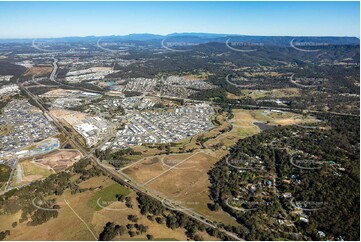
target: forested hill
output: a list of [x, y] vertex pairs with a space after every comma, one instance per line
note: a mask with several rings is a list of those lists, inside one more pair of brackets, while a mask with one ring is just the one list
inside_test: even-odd
[[[95, 42], [99, 39], [106, 41], [134, 41], [157, 42], [164, 40], [175, 42], [181, 42], [198, 44], [215, 42], [224, 43], [228, 40], [230, 43], [235, 42], [255, 43], [253, 44], [262, 43], [263, 45], [282, 46], [290, 46], [290, 42], [293, 41], [297, 46], [297, 43], [303, 43], [310, 46], [315, 45], [359, 45], [360, 41], [359, 38], [353, 37], [346, 37], [324, 36], [315, 37], [307, 36], [256, 36], [233, 34], [221, 34], [199, 33], [175, 33], [164, 35], [149, 34], [145, 33], [146, 34], [133, 34], [118, 36], [93, 36], [77, 37], [45, 38], [40, 38], [36, 40], [38, 41], [67, 42]], [[0, 39], [0, 43], [21, 43], [32, 42], [34, 39]]]

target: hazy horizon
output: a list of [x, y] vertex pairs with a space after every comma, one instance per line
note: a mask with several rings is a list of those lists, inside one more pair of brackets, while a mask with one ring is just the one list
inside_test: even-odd
[[97, 36], [124, 35], [136, 33], [147, 33], [164, 35], [171, 33], [182, 33], [186, 32], [201, 33], [231, 34], [257, 36], [295, 36], [360, 37], [360, 2], [0, 2], [0, 39], [22, 39]]
[[201, 34], [220, 35], [233, 36], [231, 35], [238, 36], [244, 36], [275, 37], [319, 37], [324, 38], [329, 37], [344, 38], [342, 37], [349, 38], [356, 38], [360, 39], [360, 36], [350, 36], [344, 35], [346, 36], [324, 35], [255, 35], [228, 33], [218, 33], [196, 32], [174, 32], [166, 34], [150, 33], [139, 33], [133, 32], [135, 33], [131, 33], [116, 35], [117, 34], [107, 35], [89, 35], [79, 36], [81, 35], [76, 36], [76, 35], [72, 36], [68, 36], [46, 37], [30, 37], [20, 38], [22, 37], [16, 38], [0, 38], [0, 39], [5, 40], [24, 40], [45, 39], [51, 39], [72, 38], [82, 38], [95, 37], [99, 38], [104, 37], [118, 37], [133, 35], [157, 35], [167, 37], [165, 36], [176, 34], [182, 35], [189, 34]]

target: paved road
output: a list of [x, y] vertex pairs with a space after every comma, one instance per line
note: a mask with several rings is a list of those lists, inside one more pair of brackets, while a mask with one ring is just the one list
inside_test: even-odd
[[50, 50], [41, 48], [37, 45], [35, 43], [36, 39], [33, 39], [32, 43], [32, 47], [38, 50], [45, 52], [51, 52], [55, 53], [57, 51], [53, 50]]
[[[52, 62], [53, 68], [53, 69], [50, 76], [50, 80], [55, 83], [61, 86], [69, 87], [71, 88], [75, 88], [88, 92], [102, 93], [102, 91], [92, 90], [94, 89], [88, 89], [83, 87], [72, 85], [67, 84], [60, 82], [56, 80], [56, 75], [58, 68], [58, 64], [57, 66], [58, 60], [59, 59], [53, 58], [53, 64]], [[45, 86], [52, 87], [54, 86], [49, 85], [45, 85]]]
[[[57, 118], [50, 114], [43, 106], [36, 96], [35, 96], [20, 84], [19, 85], [29, 96], [32, 99], [37, 103], [44, 113], [48, 115], [52, 118], [55, 125], [69, 138], [76, 147], [85, 157], [90, 159], [94, 164], [119, 183], [124, 185], [132, 189], [137, 192], [141, 193], [159, 201], [163, 204], [164, 201], [170, 201], [160, 194], [140, 184], [133, 180], [124, 173], [103, 165], [98, 158], [94, 156], [93, 152], [97, 149], [95, 148], [89, 151], [85, 150], [73, 137], [60, 123]], [[174, 208], [175, 209], [204, 224], [209, 227], [216, 228], [223, 232], [232, 238], [236, 240], [243, 240], [236, 235], [232, 233], [225, 230], [219, 228], [203, 216], [178, 204], [173, 204]], [[109, 137], [104, 143], [112, 137]]]
[[[116, 171], [102, 164], [100, 161], [93, 153], [95, 151], [96, 147], [88, 151], [78, 143], [78, 142], [63, 126], [57, 119], [57, 117], [53, 116], [44, 106], [41, 100], [40, 100], [27, 89], [22, 84], [18, 83], [19, 87], [35, 102], [43, 112], [53, 119], [54, 124], [69, 138], [76, 147], [85, 157], [90, 159], [94, 164], [110, 176], [120, 183], [138, 192], [146, 195], [161, 202], [169, 200], [160, 194], [132, 180], [125, 174], [120, 171]], [[208, 226], [214, 228], [218, 228], [213, 223], [206, 219], [201, 215], [193, 211], [179, 205], [174, 205], [174, 208], [180, 211], [198, 221]], [[67, 85], [56, 81], [57, 59], [54, 58], [53, 66], [54, 68], [51, 74], [50, 79], [54, 82], [60, 85]], [[229, 236], [236, 240], [243, 240], [236, 235], [222, 229], [218, 229], [225, 233]], [[264, 108], [269, 109], [270, 107], [265, 107], [253, 105], [242, 105], [244, 106], [258, 108]], [[335, 113], [327, 112], [332, 114], [352, 116], [360, 116], [358, 115], [347, 114], [341, 113]], [[278, 109], [282, 110], [293, 111], [288, 108], [281, 108], [271, 107], [273, 109]], [[326, 113], [319, 111], [309, 111], [312, 113]], [[109, 136], [103, 143], [105, 143], [113, 137]], [[171, 167], [169, 170], [173, 169]]]
[[320, 86], [321, 85], [304, 85], [296, 82], [293, 78], [294, 74], [292, 74], [290, 78], [290, 82], [297, 86], [304, 88], [312, 88]]
[[[96, 166], [102, 170], [116, 181], [132, 189], [137, 192], [141, 193], [159, 201], [163, 204], [163, 202], [167, 199], [159, 194], [160, 193], [151, 192], [150, 189], [131, 181], [127, 176], [126, 178], [122, 172], [118, 172], [103, 165], [101, 162], [93, 153], [97, 147], [95, 147], [89, 151], [88, 151], [74, 139], [73, 135], [65, 129], [63, 125], [58, 121], [56, 117], [49, 112], [44, 106], [41, 100], [40, 100], [27, 89], [22, 84], [18, 82], [19, 87], [37, 104], [42, 111], [52, 119], [57, 128], [65, 134], [71, 140], [74, 145], [84, 156], [86, 158], [90, 159]], [[235, 234], [219, 228], [208, 220], [204, 218], [204, 216], [189, 210], [187, 208], [180, 206], [176, 206], [177, 210], [186, 214], [196, 220], [210, 227], [215, 228], [223, 232], [232, 238], [238, 241], [243, 240]], [[105, 143], [113, 137], [108, 137], [103, 143]], [[54, 62], [56, 66], [56, 62], [54, 61]]]
[[232, 82], [229, 80], [230, 75], [229, 73], [226, 77], [226, 82], [229, 84], [234, 86], [238, 88], [243, 88], [248, 86], [250, 85], [242, 85], [236, 84]]
[[[153, 198], [161, 202], [169, 200], [160, 194], [144, 186], [144, 184], [140, 184], [133, 180], [122, 172], [103, 165], [97, 157], [95, 157], [93, 153], [97, 147], [94, 148], [89, 151], [85, 150], [64, 127], [60, 123], [57, 118], [50, 114], [44, 107], [42, 102], [21, 84], [18, 83], [21, 89], [23, 89], [29, 96], [32, 99], [36, 102], [43, 112], [53, 119], [54, 124], [65, 134], [66, 134], [79, 151], [87, 158], [94, 162], [94, 164], [117, 181], [122, 184], [129, 187], [137, 192], [144, 194]], [[206, 219], [201, 215], [193, 211], [179, 205], [174, 204], [174, 208], [184, 213], [198, 221], [208, 226], [214, 228], [218, 228], [213, 223]], [[294, 111], [290, 108], [272, 107], [252, 105], [241, 105], [243, 106], [255, 108], [264, 108], [269, 109], [269, 108], [282, 110], [289, 111]], [[54, 58], [53, 64], [54, 68], [51, 74], [51, 80], [61, 85], [66, 85], [60, 83], [55, 80], [55, 77], [57, 69], [57, 60]], [[308, 111], [311, 113], [328, 113], [337, 115], [354, 116], [360, 116], [358, 115], [348, 114], [332, 112], [312, 111]], [[236, 240], [243, 240], [234, 234], [224, 230], [220, 229], [224, 233]], [[110, 135], [102, 144], [103, 144], [112, 138]], [[180, 163], [178, 163], [165, 172], [167, 172], [172, 169]], [[151, 180], [145, 183], [146, 184], [150, 182], [155, 179], [152, 178]]]

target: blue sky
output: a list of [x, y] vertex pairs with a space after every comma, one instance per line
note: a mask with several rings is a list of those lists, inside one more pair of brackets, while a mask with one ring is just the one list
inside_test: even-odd
[[96, 35], [96, 36], [113, 35], [123, 35], [133, 33], [143, 33], [166, 34], [177, 32], [198, 32], [254, 35], [325, 36], [360, 36], [360, 2], [0, 2], [0, 38], [29, 38]]

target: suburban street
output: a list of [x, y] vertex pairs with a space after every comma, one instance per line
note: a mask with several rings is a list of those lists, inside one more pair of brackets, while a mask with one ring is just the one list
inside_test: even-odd
[[[62, 124], [58, 121], [56, 117], [49, 112], [43, 105], [44, 105], [39, 99], [20, 83], [18, 81], [18, 84], [23, 91], [35, 102], [44, 113], [45, 115], [50, 117], [55, 125], [60, 131], [64, 133], [66, 137], [70, 137], [71, 141], [78, 150], [83, 154], [85, 158], [89, 158], [94, 164], [115, 180], [124, 185], [136, 191], [151, 197], [157, 200], [162, 203], [165, 199], [167, 202], [167, 198], [163, 197], [159, 194], [154, 192], [147, 188], [135, 182], [130, 180], [129, 177], [125, 177], [124, 173], [113, 170], [108, 167], [103, 165], [101, 162], [93, 153], [98, 146], [93, 148], [89, 152], [81, 145], [78, 142], [71, 133], [66, 130]], [[204, 216], [186, 208], [178, 205], [174, 208], [182, 212], [196, 220], [204, 224], [209, 227], [216, 228], [225, 233], [229, 236], [236, 240], [243, 240], [236, 235], [223, 229], [218, 228], [217, 226], [209, 222], [210, 220], [205, 218]], [[105, 143], [113, 137], [109, 137], [101, 143], [101, 145]], [[56, 62], [54, 58], [54, 69], [57, 69]], [[52, 78], [56, 77], [53, 70], [52, 74]]]

